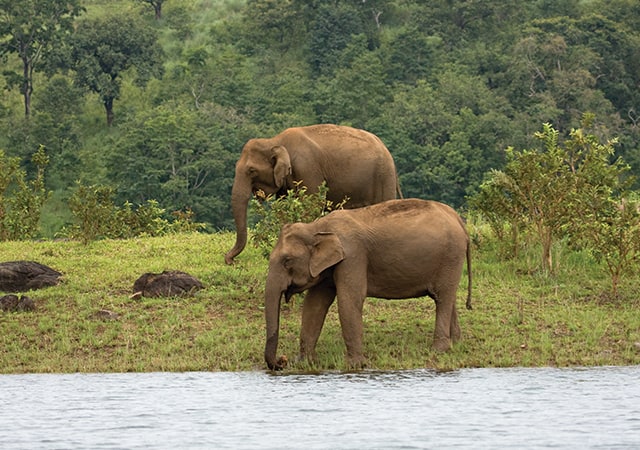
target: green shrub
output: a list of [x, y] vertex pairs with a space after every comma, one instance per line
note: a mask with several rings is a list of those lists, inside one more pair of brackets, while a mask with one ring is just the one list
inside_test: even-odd
[[258, 216], [258, 220], [253, 230], [252, 239], [253, 244], [262, 251], [263, 255], [268, 258], [277, 241], [280, 230], [284, 224], [298, 222], [311, 222], [323, 216], [336, 209], [342, 209], [347, 200], [346, 198], [337, 204], [327, 200], [326, 197], [328, 189], [324, 181], [316, 193], [308, 193], [307, 188], [299, 183], [292, 189], [288, 190], [286, 196], [278, 197], [271, 195], [266, 196], [261, 190], [251, 201], [250, 206], [253, 213]]
[[86, 186], [79, 183], [75, 192], [68, 203], [75, 220], [75, 224], [62, 230], [61, 234], [72, 239], [78, 239], [85, 243], [102, 238], [129, 238], [141, 236], [158, 236], [176, 232], [191, 232], [201, 230], [205, 225], [193, 221], [193, 213], [189, 209], [185, 212], [173, 212], [173, 222], [165, 218], [165, 210], [154, 200], [149, 200], [145, 203], [136, 207], [128, 201], [122, 206], [117, 206], [114, 202], [115, 191], [111, 187], [101, 186]]
[[39, 222], [42, 208], [49, 195], [44, 186], [45, 167], [49, 164], [49, 159], [45, 152], [44, 146], [41, 145], [32, 158], [32, 162], [36, 167], [36, 175], [32, 180], [28, 181], [24, 170], [20, 168], [19, 158], [6, 157], [4, 152], [0, 149], [0, 240], [4, 241], [11, 240], [21, 240], [32, 239], [37, 235]]
[[640, 259], [640, 213], [637, 196], [630, 188], [634, 180], [628, 176], [629, 166], [620, 158], [614, 158], [614, 140], [602, 144], [596, 135], [586, 132], [592, 127], [593, 115], [586, 114], [583, 118], [583, 128], [572, 130], [568, 139], [560, 144], [558, 140], [558, 133], [550, 124], [545, 124], [542, 132], [535, 134], [544, 144], [544, 149], [516, 151], [511, 148], [507, 149], [507, 163], [502, 171], [492, 171], [475, 196], [470, 199], [470, 205], [485, 217], [498, 238], [506, 238], [502, 226], [507, 223], [512, 232], [513, 249], [518, 249], [518, 228], [533, 230], [543, 248], [542, 265], [547, 273], [553, 270], [551, 250], [553, 240], [568, 238], [576, 247], [588, 249], [597, 259], [605, 264], [612, 280], [612, 291], [616, 295], [621, 276], [634, 272]]

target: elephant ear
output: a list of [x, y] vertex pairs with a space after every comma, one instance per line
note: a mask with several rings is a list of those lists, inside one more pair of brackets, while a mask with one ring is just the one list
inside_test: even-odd
[[281, 188], [285, 183], [287, 177], [292, 174], [290, 158], [289, 154], [287, 150], [284, 146], [274, 146], [272, 150], [274, 162], [274, 181], [277, 188]]
[[343, 246], [338, 237], [334, 233], [322, 232], [315, 235], [316, 240], [312, 249], [309, 268], [311, 276], [314, 277], [318, 276], [321, 272], [343, 260], [345, 255]]

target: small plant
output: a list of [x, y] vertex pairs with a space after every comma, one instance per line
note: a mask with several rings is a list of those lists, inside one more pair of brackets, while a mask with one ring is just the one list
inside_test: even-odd
[[258, 191], [256, 198], [252, 199], [250, 205], [252, 210], [259, 218], [253, 230], [252, 241], [255, 246], [261, 250], [264, 256], [268, 258], [278, 238], [280, 230], [284, 224], [298, 222], [311, 222], [327, 214], [333, 210], [342, 209], [348, 198], [343, 199], [340, 203], [336, 204], [326, 199], [328, 188], [324, 182], [319, 188], [317, 193], [308, 193], [306, 187], [297, 182], [294, 188], [287, 191], [287, 196], [277, 197], [273, 195], [265, 195], [263, 191]]
[[507, 173], [493, 169], [489, 173], [487, 178], [480, 186], [479, 192], [468, 200], [472, 210], [480, 212], [501, 246], [501, 253], [508, 257], [517, 258], [519, 253], [520, 239], [520, 231], [526, 227], [527, 221], [524, 206], [517, 200], [516, 196], [510, 194], [508, 190], [515, 190], [514, 181]]
[[173, 220], [170, 224], [170, 231], [176, 233], [189, 233], [201, 231], [206, 228], [206, 224], [194, 221], [195, 214], [191, 208], [187, 208], [184, 210], [180, 210], [172, 212]]
[[62, 230], [61, 234], [68, 237], [81, 240], [85, 244], [101, 237], [108, 237], [113, 226], [113, 222], [116, 212], [116, 207], [113, 201], [113, 189], [103, 186], [86, 186], [78, 183], [77, 189], [70, 199], [68, 203], [76, 223], [74, 225]]
[[630, 198], [620, 201], [610, 198], [603, 198], [597, 206], [592, 201], [591, 206], [584, 204], [581, 210], [583, 215], [582, 219], [571, 224], [569, 230], [574, 244], [587, 247], [598, 261], [605, 265], [611, 280], [611, 292], [614, 297], [618, 297], [618, 288], [621, 280], [624, 276], [636, 273], [640, 262], [640, 203], [638, 199]]

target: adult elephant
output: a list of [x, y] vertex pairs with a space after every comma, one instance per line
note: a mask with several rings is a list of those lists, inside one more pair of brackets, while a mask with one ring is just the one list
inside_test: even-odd
[[283, 359], [276, 360], [279, 331], [279, 315], [282, 295], [287, 301], [294, 294], [307, 291], [303, 304], [300, 340], [300, 358], [316, 359], [315, 347], [329, 308], [337, 296], [339, 318], [346, 347], [348, 363], [353, 368], [366, 364], [362, 348], [363, 330], [362, 309], [366, 296], [390, 299], [412, 298], [427, 295], [435, 299], [436, 313], [433, 345], [437, 351], [446, 351], [461, 336], [456, 307], [456, 295], [466, 257], [468, 273], [467, 309], [471, 309], [471, 267], [469, 238], [463, 221], [452, 208], [439, 202], [415, 199], [388, 201], [359, 209], [337, 210], [311, 223], [298, 223], [285, 225], [271, 254], [265, 289], [265, 312], [267, 336], [264, 355], [269, 369], [282, 369]]
[[236, 166], [231, 198], [232, 212], [236, 227], [236, 243], [225, 255], [226, 264], [231, 264], [236, 256], [244, 249], [247, 239], [247, 209], [249, 200], [254, 193], [261, 189], [266, 194], [284, 194], [298, 182], [307, 188], [307, 193], [316, 193], [324, 181], [328, 187], [327, 199], [337, 204], [348, 197], [345, 208], [356, 208], [395, 198], [397, 193], [401, 196], [394, 162], [387, 148], [377, 136], [364, 130], [329, 124], [322, 124], [288, 129], [272, 138], [257, 138], [249, 140], [244, 146]]

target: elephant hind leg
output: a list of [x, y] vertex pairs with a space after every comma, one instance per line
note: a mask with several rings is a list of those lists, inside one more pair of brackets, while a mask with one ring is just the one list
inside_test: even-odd
[[453, 313], [451, 317], [450, 332], [450, 336], [453, 342], [458, 342], [461, 338], [461, 331], [458, 319], [457, 307], [456, 307], [455, 302], [453, 308]]
[[450, 338], [435, 336], [434, 337], [433, 347], [436, 351], [441, 352], [445, 352], [449, 350], [452, 346], [452, 343]]
[[460, 338], [460, 332], [455, 304], [456, 294], [454, 290], [453, 292], [441, 293], [435, 295], [436, 315], [433, 346], [436, 351], [446, 351], [450, 349], [452, 345], [452, 340], [455, 341]]

